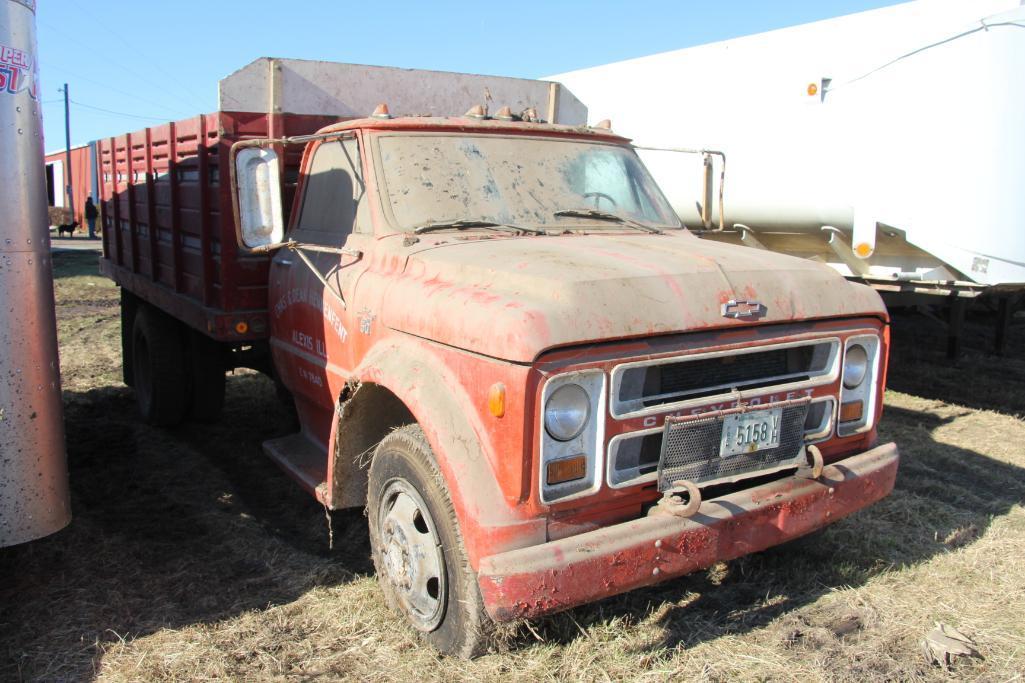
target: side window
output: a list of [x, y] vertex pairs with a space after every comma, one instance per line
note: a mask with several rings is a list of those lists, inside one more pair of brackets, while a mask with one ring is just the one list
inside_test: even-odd
[[318, 147], [310, 164], [305, 186], [300, 215], [296, 224], [294, 238], [301, 241], [327, 246], [342, 247], [350, 233], [369, 231], [369, 226], [365, 224], [365, 187], [363, 182], [358, 145], [354, 138], [341, 141], [325, 142]]

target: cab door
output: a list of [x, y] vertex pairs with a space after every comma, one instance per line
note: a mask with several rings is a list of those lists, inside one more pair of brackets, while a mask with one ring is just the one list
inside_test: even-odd
[[280, 287], [272, 317], [272, 326], [275, 361], [285, 384], [292, 392], [305, 427], [314, 427], [313, 433], [306, 433], [326, 446], [335, 403], [354, 365], [352, 338], [357, 326], [355, 307], [357, 284], [365, 268], [361, 253], [370, 233], [360, 147], [355, 136], [321, 141], [310, 151], [296, 216], [288, 237], [297, 244], [296, 250], [281, 249], [272, 262], [272, 280]]

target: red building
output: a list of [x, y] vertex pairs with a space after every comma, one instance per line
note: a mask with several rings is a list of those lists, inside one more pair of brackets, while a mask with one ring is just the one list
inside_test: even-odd
[[[96, 183], [95, 164], [95, 143], [72, 147], [70, 165], [73, 203], [75, 214], [74, 220], [85, 226], [84, 206], [87, 195], [97, 201], [98, 187]], [[70, 203], [67, 194], [67, 158], [64, 150], [47, 153], [45, 157], [46, 169], [47, 199], [49, 207], [68, 207]]]

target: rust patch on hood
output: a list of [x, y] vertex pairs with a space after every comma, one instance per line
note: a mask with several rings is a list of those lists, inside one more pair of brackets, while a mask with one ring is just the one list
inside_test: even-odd
[[757, 322], [763, 324], [859, 315], [885, 315], [885, 308], [875, 291], [848, 282], [828, 267], [807, 260], [698, 239], [688, 232], [659, 235], [590, 234], [425, 243], [411, 253], [403, 273], [389, 285], [382, 320], [388, 327], [489, 356], [517, 362], [530, 362], [546, 349], [564, 345], [747, 325], [751, 322], [722, 316], [722, 305], [733, 299], [757, 300], [767, 309]]

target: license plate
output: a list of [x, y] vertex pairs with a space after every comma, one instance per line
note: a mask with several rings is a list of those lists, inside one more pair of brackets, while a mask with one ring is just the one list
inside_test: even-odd
[[723, 423], [720, 457], [725, 458], [741, 454], [748, 454], [767, 449], [779, 447], [782, 422], [782, 408], [775, 409], [756, 411], [726, 416]]

